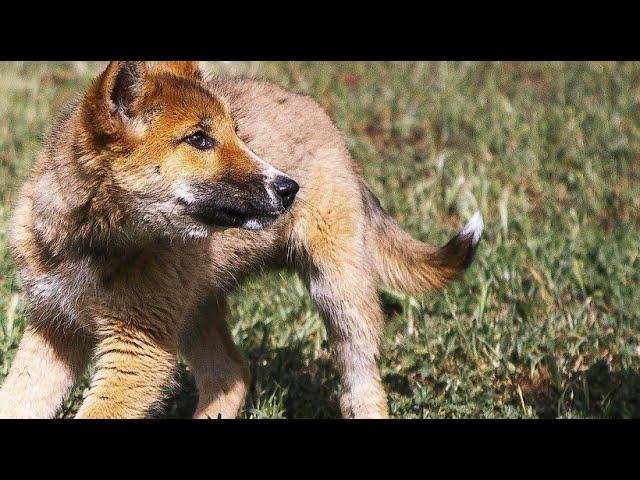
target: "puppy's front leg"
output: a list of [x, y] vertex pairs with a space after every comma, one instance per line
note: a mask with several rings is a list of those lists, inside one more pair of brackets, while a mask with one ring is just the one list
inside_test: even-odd
[[92, 339], [80, 333], [66, 332], [61, 328], [38, 326], [32, 323], [27, 328], [22, 338], [8, 376], [0, 388], [0, 418], [52, 418], [59, 410], [65, 397], [85, 368], [92, 348]]
[[111, 321], [107, 326], [100, 327], [100, 339], [97, 350], [97, 369], [88, 393], [78, 413], [76, 418], [142, 418], [163, 399], [171, 382], [176, 362], [177, 344], [177, 336], [163, 325], [156, 325], [128, 322]]
[[243, 405], [250, 384], [250, 374], [247, 362], [235, 344], [227, 323], [228, 307], [225, 297], [212, 296], [200, 305], [199, 309], [185, 324], [181, 333], [181, 351], [191, 366], [199, 392], [199, 403], [193, 418], [235, 418]]

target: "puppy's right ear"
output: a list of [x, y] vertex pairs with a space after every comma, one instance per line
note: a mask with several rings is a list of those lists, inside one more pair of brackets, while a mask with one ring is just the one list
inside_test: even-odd
[[146, 74], [146, 67], [145, 62], [135, 61], [112, 61], [108, 66], [103, 74], [102, 87], [103, 98], [107, 105], [111, 114], [119, 114], [125, 117], [130, 118], [135, 114], [137, 101], [142, 96], [144, 79]]
[[90, 87], [83, 99], [82, 106], [82, 118], [85, 132], [89, 134], [89, 146], [93, 149], [100, 149], [109, 144], [126, 142], [127, 134], [127, 126], [137, 122], [131, 122], [140, 110], [141, 104], [147, 85], [147, 70], [145, 62], [129, 61], [112, 61]]

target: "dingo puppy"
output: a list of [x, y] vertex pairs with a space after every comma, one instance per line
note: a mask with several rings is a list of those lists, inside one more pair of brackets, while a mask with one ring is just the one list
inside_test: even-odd
[[387, 417], [387, 403], [376, 362], [383, 318], [377, 294], [380, 284], [415, 293], [445, 286], [469, 265], [483, 227], [479, 213], [447, 245], [438, 249], [411, 238], [386, 214], [364, 182], [336, 127], [315, 101], [264, 82], [231, 78], [204, 80], [196, 62], [111, 62], [76, 105], [55, 124], [16, 205], [12, 226], [11, 245], [30, 306], [30, 321], [0, 392], [0, 417], [53, 417], [93, 353], [97, 358], [97, 370], [77, 418], [128, 418], [145, 416], [161, 401], [171, 383], [179, 351], [191, 364], [200, 396], [195, 417], [234, 417], [239, 413], [249, 386], [249, 371], [227, 328], [225, 296], [242, 278], [259, 267], [293, 267], [299, 272], [324, 320], [341, 375], [340, 407], [343, 417]]

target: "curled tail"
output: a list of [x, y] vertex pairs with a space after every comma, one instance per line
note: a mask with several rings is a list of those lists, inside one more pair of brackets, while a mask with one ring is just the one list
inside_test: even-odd
[[435, 288], [442, 288], [460, 276], [471, 263], [483, 229], [483, 221], [480, 213], [476, 212], [463, 229], [445, 245], [439, 248], [416, 240], [400, 228], [396, 222], [384, 211], [377, 200], [365, 185], [363, 192], [365, 205], [373, 230], [374, 252], [376, 256], [376, 263], [382, 283], [388, 287], [416, 294]]

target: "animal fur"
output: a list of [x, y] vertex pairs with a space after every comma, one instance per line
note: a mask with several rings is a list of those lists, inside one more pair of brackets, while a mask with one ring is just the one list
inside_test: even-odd
[[[386, 418], [387, 403], [376, 362], [383, 319], [377, 291], [382, 284], [414, 293], [445, 286], [469, 265], [483, 229], [479, 214], [442, 249], [412, 239], [385, 213], [364, 182], [337, 128], [315, 101], [265, 82], [233, 78], [204, 79], [196, 62], [111, 62], [79, 101], [54, 126], [15, 207], [10, 241], [30, 306], [30, 321], [7, 377], [0, 390], [0, 417], [39, 418], [53, 417], [94, 353], [98, 367], [77, 418], [142, 418], [161, 402], [171, 385], [179, 351], [192, 366], [200, 396], [195, 418], [235, 417], [242, 406], [250, 381], [247, 364], [228, 331], [226, 296], [249, 273], [263, 267], [297, 269], [324, 319], [341, 376], [340, 410], [345, 418]], [[274, 181], [297, 181], [300, 189], [291, 207], [274, 196]], [[193, 147], [185, 138], [211, 139], [213, 148], [205, 150]]]

